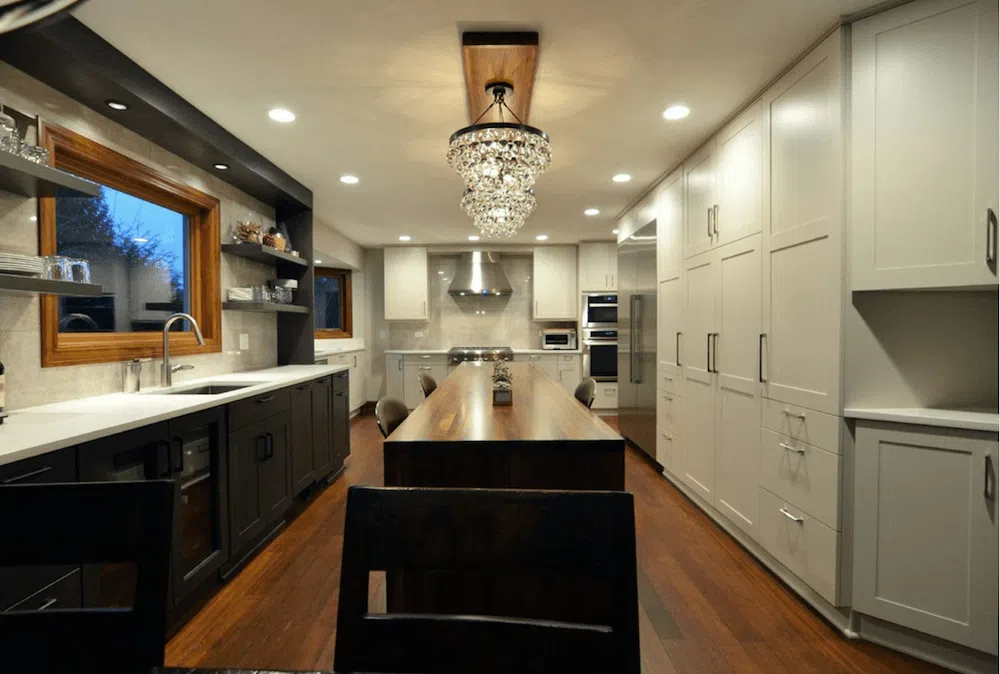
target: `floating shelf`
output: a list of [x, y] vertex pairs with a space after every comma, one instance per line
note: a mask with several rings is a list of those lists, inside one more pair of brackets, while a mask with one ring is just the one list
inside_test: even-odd
[[305, 314], [309, 313], [309, 308], [303, 306], [291, 304], [264, 303], [232, 301], [224, 301], [221, 307], [225, 310], [234, 310], [265, 313], [290, 313]]
[[309, 266], [308, 261], [262, 244], [244, 243], [240, 244], [223, 244], [221, 248], [222, 252], [267, 264], [274, 264], [278, 262], [285, 262], [305, 267]]
[[50, 280], [34, 277], [0, 273], [0, 291], [31, 292], [66, 296], [89, 297], [100, 297], [103, 293], [102, 285], [88, 284], [66, 281]]
[[0, 190], [28, 197], [54, 197], [59, 187], [65, 188], [87, 197], [100, 197], [100, 186], [67, 173], [50, 167], [38, 164], [5, 151], [0, 151]]

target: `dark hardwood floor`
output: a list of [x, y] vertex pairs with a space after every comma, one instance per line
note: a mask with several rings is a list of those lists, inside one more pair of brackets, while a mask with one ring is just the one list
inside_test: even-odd
[[[650, 674], [733, 672], [851, 672], [862, 674], [897, 672], [939, 672], [944, 670], [875, 645], [843, 638], [673, 487], [631, 448], [626, 455], [626, 487], [635, 497], [639, 574], [640, 625], [643, 667]], [[167, 665], [298, 670], [331, 669], [333, 660], [346, 488], [352, 484], [379, 485], [383, 482], [382, 440], [371, 414], [352, 421], [352, 450], [345, 476], [326, 489], [252, 562], [220, 592], [168, 643]]]

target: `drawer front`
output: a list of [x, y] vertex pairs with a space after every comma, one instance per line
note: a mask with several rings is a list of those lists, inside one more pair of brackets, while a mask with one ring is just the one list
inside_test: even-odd
[[657, 394], [657, 427], [663, 429], [675, 431], [679, 430], [680, 413], [679, 402], [675, 394], [659, 391]]
[[814, 411], [809, 409], [771, 400], [765, 399], [763, 410], [763, 426], [775, 432], [793, 439], [837, 454], [841, 453], [840, 440], [843, 421], [841, 417]]
[[759, 493], [759, 543], [780, 562], [833, 605], [838, 605], [837, 586], [840, 534], [806, 513], [762, 487]]
[[76, 452], [74, 448], [69, 448], [52, 452], [6, 465], [0, 467], [0, 485], [53, 483], [77, 481], [76, 472]]
[[332, 384], [334, 392], [339, 392], [348, 391], [349, 387], [349, 372], [341, 372], [332, 376]]
[[597, 382], [595, 397], [592, 409], [617, 409], [618, 405], [618, 388], [616, 383], [607, 383]]
[[404, 366], [413, 364], [426, 365], [448, 365], [448, 358], [447, 354], [408, 354], [404, 356]]
[[677, 372], [668, 370], [662, 367], [658, 370], [657, 377], [657, 387], [658, 391], [678, 395], [683, 395], [683, 377]]
[[560, 364], [578, 364], [580, 361], [580, 355], [576, 354], [561, 354], [557, 357]]
[[228, 406], [229, 420], [229, 431], [235, 430], [250, 425], [250, 424], [290, 409], [290, 390], [286, 388], [259, 395], [232, 403]]
[[681, 469], [681, 460], [680, 453], [682, 450], [680, 438], [673, 430], [660, 426], [657, 430], [656, 461], [667, 471], [676, 477], [680, 477]]
[[52, 609], [67, 609], [80, 608], [82, 604], [82, 590], [80, 569], [76, 568], [58, 580], [7, 609], [7, 611], [36, 611]]
[[840, 531], [839, 505], [841, 457], [837, 455], [765, 429], [761, 429], [760, 484], [776, 495], [792, 503], [834, 530]]

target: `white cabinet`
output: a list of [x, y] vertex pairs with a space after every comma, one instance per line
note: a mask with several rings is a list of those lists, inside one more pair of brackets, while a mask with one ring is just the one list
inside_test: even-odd
[[657, 357], [658, 369], [679, 375], [681, 374], [681, 349], [682, 345], [684, 297], [681, 277], [660, 282], [657, 294]]
[[404, 384], [404, 358], [402, 354], [386, 354], [386, 396], [401, 401], [405, 401]]
[[403, 385], [404, 395], [403, 399], [408, 409], [415, 409], [425, 398], [419, 382], [419, 375], [423, 373], [431, 376], [439, 385], [449, 375], [449, 368], [446, 355], [440, 354], [407, 354], [404, 359], [404, 381]]
[[661, 282], [679, 278], [681, 274], [683, 256], [684, 200], [684, 191], [683, 170], [678, 170], [665, 179], [658, 189], [657, 198], [657, 280]]
[[761, 106], [759, 100], [742, 113], [720, 133], [717, 139], [716, 194], [716, 204], [713, 214], [713, 227], [716, 245], [723, 245], [762, 231], [762, 133]]
[[514, 358], [515, 362], [527, 362], [542, 369], [545, 374], [555, 380], [559, 381], [559, 362], [557, 356], [550, 354], [516, 354]]
[[429, 290], [427, 249], [423, 247], [386, 247], [384, 251], [384, 308], [386, 320], [406, 320], [425, 321], [429, 320]]
[[684, 257], [688, 258], [705, 252], [711, 249], [715, 242], [714, 224], [716, 187], [715, 144], [714, 140], [705, 144], [685, 161], [682, 168], [684, 179]]
[[533, 321], [575, 321], [579, 319], [580, 309], [580, 297], [577, 290], [577, 250], [575, 246], [547, 246], [535, 248], [533, 258]]
[[852, 25], [852, 290], [996, 286], [996, 214], [998, 210], [998, 135], [997, 0], [921, 0], [869, 17]]
[[579, 245], [578, 264], [578, 288], [580, 292], [603, 291], [613, 291], [617, 289], [617, 245], [613, 243], [583, 243]]
[[592, 410], [608, 410], [617, 409], [618, 405], [618, 384], [614, 382], [597, 382], [597, 386], [594, 401], [592, 405]]
[[352, 412], [360, 408], [366, 401], [366, 380], [365, 351], [360, 351], [337, 354], [329, 358], [329, 362], [349, 366], [349, 407]]
[[837, 415], [841, 413], [841, 351], [843, 284], [842, 227], [842, 38], [839, 30], [792, 68], [763, 96], [764, 143], [764, 209], [765, 237], [763, 313], [765, 396], [771, 399]]
[[576, 388], [582, 381], [581, 367], [582, 361], [581, 356], [577, 354], [561, 354], [557, 356], [557, 380], [570, 394], [574, 393]]
[[998, 647], [998, 606], [997, 451], [997, 434], [865, 421], [858, 421], [855, 452], [855, 533], [853, 607], [857, 611], [995, 655]]

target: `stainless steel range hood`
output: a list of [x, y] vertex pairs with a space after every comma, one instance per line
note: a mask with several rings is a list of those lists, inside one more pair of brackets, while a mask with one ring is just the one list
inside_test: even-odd
[[462, 254], [453, 279], [447, 292], [453, 296], [508, 296], [512, 294], [512, 287], [505, 274], [499, 262], [499, 254], [483, 251], [476, 251]]

